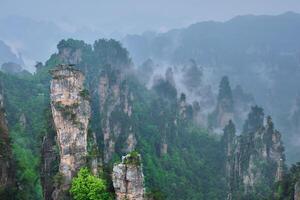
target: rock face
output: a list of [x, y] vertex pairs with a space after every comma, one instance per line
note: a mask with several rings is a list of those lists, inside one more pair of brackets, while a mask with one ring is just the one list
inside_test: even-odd
[[[0, 86], [0, 187], [4, 192], [8, 189], [13, 186], [14, 182], [14, 172], [12, 162], [12, 152], [9, 140], [9, 135], [5, 112], [4, 107], [4, 100], [3, 93], [1, 85]], [[0, 198], [1, 196], [1, 190], [0, 192]]]
[[57, 159], [59, 159], [55, 153], [55, 151], [54, 146], [55, 148], [54, 140], [50, 139], [48, 136], [43, 139], [42, 148], [42, 162], [41, 177], [41, 181], [43, 188], [43, 195], [45, 200], [51, 200], [52, 198], [52, 194], [55, 188], [53, 182], [53, 178], [57, 172], [53, 167], [53, 163], [57, 162]]
[[231, 120], [224, 130], [223, 142], [227, 159], [225, 166], [227, 176], [228, 188], [228, 199], [235, 199], [241, 197], [235, 195], [240, 194], [244, 195], [254, 193], [258, 194], [262, 191], [256, 191], [256, 187], [263, 184], [267, 188], [271, 189], [275, 182], [282, 180], [283, 174], [284, 158], [283, 147], [281, 139], [281, 134], [276, 130], [270, 117], [268, 117], [266, 125], [263, 124], [264, 115], [262, 109], [258, 107], [252, 107], [252, 110], [249, 114], [245, 126], [243, 135], [237, 136], [235, 134], [235, 129]]
[[300, 200], [300, 181], [298, 181], [295, 185], [295, 190], [294, 188], [295, 191], [294, 196], [294, 200]]
[[54, 124], [53, 119], [49, 117], [48, 128], [46, 136], [44, 136], [42, 144], [41, 159], [41, 182], [43, 189], [43, 194], [44, 200], [52, 200], [52, 194], [55, 188], [55, 184], [53, 180], [53, 178], [57, 173], [58, 172], [59, 156], [56, 150], [57, 148], [56, 141], [55, 139], [56, 133], [54, 130]]
[[113, 185], [115, 190], [116, 198], [118, 200], [144, 200], [144, 179], [142, 167], [141, 163], [141, 159], [140, 155], [133, 152], [123, 157], [122, 158], [122, 163], [114, 165], [113, 170], [112, 177]]
[[133, 96], [129, 90], [126, 82], [123, 78], [119, 70], [108, 67], [102, 73], [100, 79], [98, 91], [99, 95], [100, 110], [101, 118], [101, 124], [103, 136], [104, 144], [104, 162], [107, 163], [110, 161], [113, 155], [116, 151], [126, 153], [133, 151], [136, 145], [136, 140], [131, 121], [132, 111], [132, 106]]
[[59, 175], [61, 180], [59, 185], [53, 193], [53, 198], [57, 200], [61, 193], [68, 190], [72, 178], [80, 168], [86, 164], [87, 146], [87, 135], [89, 120], [91, 112], [87, 91], [83, 88], [84, 76], [80, 71], [73, 68], [69, 65], [60, 65], [51, 71], [52, 78], [51, 85], [51, 109], [57, 135], [57, 142], [59, 149], [60, 160], [59, 165]]

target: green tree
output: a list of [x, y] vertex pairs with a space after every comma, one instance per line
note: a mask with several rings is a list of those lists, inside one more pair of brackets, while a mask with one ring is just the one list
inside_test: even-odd
[[70, 191], [70, 192], [72, 196], [75, 200], [110, 200], [112, 199], [110, 194], [107, 189], [106, 182], [102, 179], [92, 175], [88, 169], [86, 168], [81, 168], [77, 176], [72, 181], [72, 185]]

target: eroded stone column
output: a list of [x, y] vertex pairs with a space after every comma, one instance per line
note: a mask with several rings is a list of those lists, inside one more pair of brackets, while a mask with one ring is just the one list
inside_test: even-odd
[[83, 85], [84, 81], [84, 76], [82, 72], [69, 65], [60, 65], [51, 71], [52, 78], [51, 85], [51, 104], [52, 114], [57, 134], [57, 142], [59, 149], [60, 160], [59, 163], [59, 173], [56, 177], [57, 187], [53, 194], [53, 198], [56, 199], [63, 193], [69, 189], [72, 178], [74, 177], [79, 169], [86, 164], [87, 148], [87, 136], [89, 120], [91, 113], [90, 104], [88, 98], [88, 94]]

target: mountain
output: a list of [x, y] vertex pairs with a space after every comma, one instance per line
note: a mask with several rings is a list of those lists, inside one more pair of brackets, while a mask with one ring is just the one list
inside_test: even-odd
[[[12, 152], [12, 163], [15, 169], [10, 176], [2, 172], [1, 175], [13, 178], [12, 184], [3, 183], [11, 196], [3, 195], [8, 199], [87, 199], [127, 199], [131, 200], [208, 199], [226, 199], [237, 195], [244, 199], [261, 199], [257, 194], [264, 195], [265, 199], [276, 199], [274, 195], [281, 191], [277, 186], [284, 180], [283, 173], [290, 173], [286, 168], [284, 150], [279, 131], [275, 130], [270, 117], [265, 121], [263, 109], [256, 106], [248, 114], [242, 135], [236, 135], [236, 129], [230, 118], [221, 117], [225, 127], [221, 136], [214, 133], [197, 122], [199, 105], [188, 102], [189, 96], [178, 91], [171, 68], [166, 74], [156, 79], [151, 87], [147, 88], [139, 78], [140, 70], [134, 68], [128, 52], [118, 41], [112, 40], [100, 39], [91, 44], [78, 40], [70, 39], [60, 41], [57, 46], [57, 52], [51, 55], [46, 63], [40, 63], [35, 74], [25, 76], [0, 72], [4, 103], [1, 112], [1, 124], [5, 131], [0, 132], [0, 139], [10, 137], [4, 143]], [[223, 108], [229, 105], [228, 112], [234, 112], [234, 99], [242, 99], [247, 96], [239, 89], [231, 91], [228, 77], [224, 77], [220, 84], [217, 113], [222, 113]], [[291, 176], [295, 177], [293, 181], [284, 183], [290, 187], [294, 187], [298, 180], [292, 171]], [[194, 88], [193, 82], [188, 81], [189, 87]], [[297, 193], [289, 190], [289, 196]], [[152, 65], [149, 60], [147, 68]], [[0, 194], [5, 194], [1, 189]]]
[[204, 77], [209, 77], [209, 82], [215, 84], [222, 76], [226, 75], [230, 78], [232, 85], [241, 85], [244, 90], [253, 95], [257, 104], [262, 105], [267, 113], [271, 114], [278, 127], [286, 133], [283, 138], [287, 146], [287, 152], [288, 161], [292, 162], [296, 161], [300, 143], [296, 143], [293, 138], [299, 137], [299, 130], [295, 131], [290, 131], [293, 124], [289, 119], [299, 90], [300, 66], [299, 54], [300, 50], [300, 14], [288, 12], [283, 14], [275, 16], [262, 15], [260, 16], [249, 15], [236, 17], [226, 22], [218, 22], [210, 21], [197, 23], [185, 28], [171, 30], [165, 33], [159, 33], [147, 32], [141, 35], [129, 35], [122, 40], [123, 44], [131, 53], [133, 59], [136, 63], [140, 63], [149, 58], [161, 63], [171, 65], [184, 65], [192, 59], [203, 68]]

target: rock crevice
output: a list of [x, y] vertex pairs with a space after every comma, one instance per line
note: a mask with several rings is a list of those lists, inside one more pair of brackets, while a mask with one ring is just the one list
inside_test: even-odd
[[118, 200], [144, 200], [144, 177], [142, 168], [141, 159], [140, 155], [134, 152], [122, 157], [122, 162], [119, 164], [115, 164], [113, 168], [112, 178], [113, 184], [115, 190], [116, 198]]

